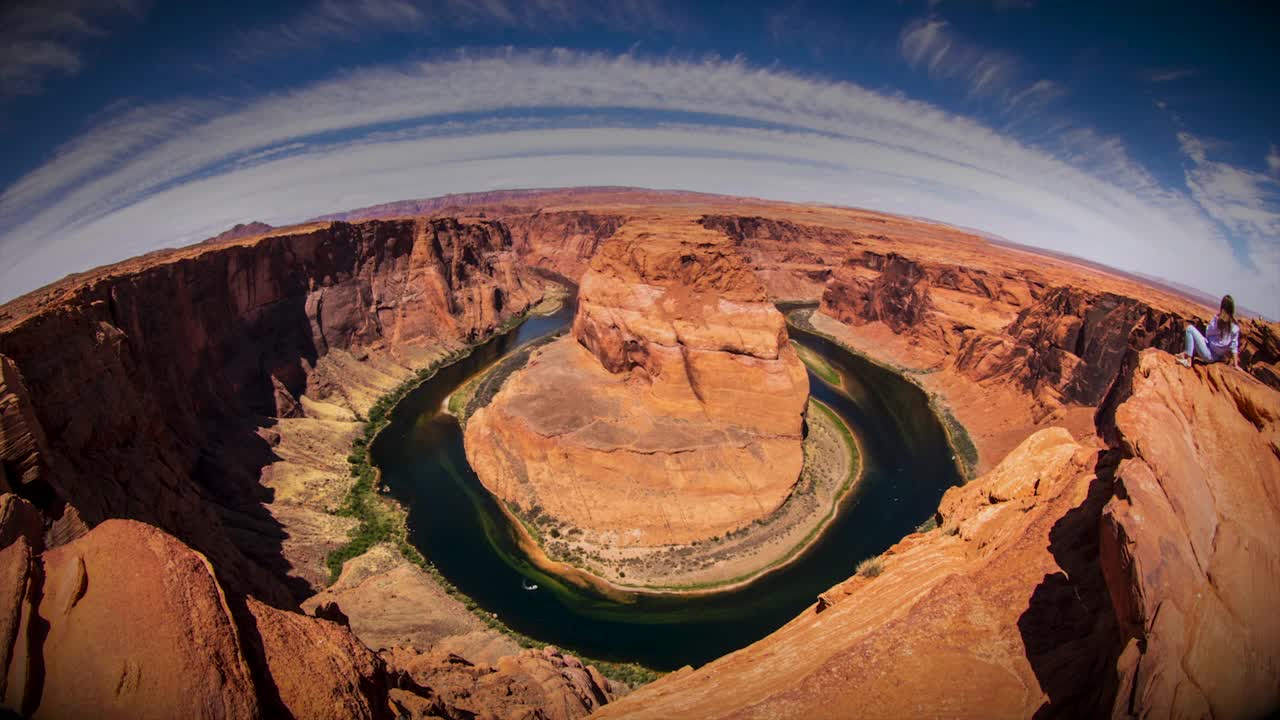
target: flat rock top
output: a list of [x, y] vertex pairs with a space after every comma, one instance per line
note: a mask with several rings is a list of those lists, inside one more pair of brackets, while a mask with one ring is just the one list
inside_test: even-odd
[[526, 368], [512, 377], [503, 391], [505, 412], [525, 423], [535, 433], [601, 451], [624, 449], [639, 453], [680, 452], [724, 444], [744, 446], [758, 436], [742, 427], [713, 421], [698, 405], [671, 401], [652, 392], [648, 384], [609, 372], [597, 362], [594, 356], [570, 336], [551, 343], [534, 354]]

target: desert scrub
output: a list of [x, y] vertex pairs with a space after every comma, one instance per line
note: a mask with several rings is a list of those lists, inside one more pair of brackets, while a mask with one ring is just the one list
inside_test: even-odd
[[447, 406], [449, 414], [457, 418], [463, 418], [467, 405], [486, 372], [481, 371], [470, 378], [461, 386], [448, 396]]
[[865, 559], [857, 565], [855, 574], [867, 578], [874, 578], [881, 574], [883, 567], [883, 562], [880, 556]]
[[340, 507], [335, 511], [336, 515], [353, 518], [359, 521], [348, 537], [348, 542], [331, 552], [326, 558], [326, 565], [330, 572], [330, 584], [336, 581], [347, 561], [363, 554], [379, 543], [402, 540], [406, 533], [404, 512], [398, 506], [378, 496], [377, 491], [380, 475], [370, 462], [369, 447], [377, 435], [389, 422], [391, 409], [410, 392], [423, 382], [431, 378], [439, 368], [465, 357], [471, 351], [467, 349], [452, 352], [433, 364], [418, 371], [375, 402], [368, 410], [361, 433], [353, 442], [352, 448], [347, 458], [350, 475], [356, 479]]
[[930, 394], [930, 404], [942, 420], [944, 428], [956, 455], [963, 479], [967, 482], [975, 476], [978, 463], [978, 451], [969, 434], [947, 406], [937, 396]]

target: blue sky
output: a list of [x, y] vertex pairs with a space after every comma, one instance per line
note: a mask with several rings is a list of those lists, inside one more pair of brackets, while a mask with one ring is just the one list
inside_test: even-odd
[[203, 4], [113, 0], [44, 0], [0, 7], [0, 302], [74, 271], [155, 249], [194, 242], [242, 221], [295, 222], [324, 213], [392, 200], [495, 188], [611, 184], [697, 190], [858, 206], [935, 218], [1190, 285], [1211, 294], [1233, 292], [1242, 304], [1280, 318], [1280, 112], [1273, 44], [1278, 15], [1265, 4], [1050, 3], [1033, 0], [764, 4], [557, 0], [373, 0]]

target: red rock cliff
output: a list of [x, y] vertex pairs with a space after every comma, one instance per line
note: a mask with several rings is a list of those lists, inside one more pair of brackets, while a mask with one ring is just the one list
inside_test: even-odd
[[904, 538], [874, 564], [823, 595], [818, 603], [766, 639], [696, 670], [679, 671], [599, 711], [599, 718], [732, 717], [1259, 717], [1280, 707], [1280, 625], [1271, 602], [1280, 590], [1280, 545], [1274, 529], [1280, 520], [1280, 394], [1243, 373], [1221, 366], [1187, 371], [1165, 353], [1150, 349], [1124, 367], [1121, 382], [1098, 417], [1099, 428], [1113, 447], [1104, 452], [1056, 427], [1033, 434], [983, 478], [947, 492], [938, 510], [938, 529]]
[[1125, 455], [1116, 472], [1116, 492], [1103, 513], [1102, 560], [1117, 615], [1127, 643], [1117, 666], [1121, 682], [1113, 715], [1120, 717], [1262, 717], [1280, 707], [1280, 618], [1274, 610], [1280, 593], [1280, 423], [1280, 394], [1247, 375], [1218, 364], [1186, 370], [1155, 350], [1144, 352], [1122, 391], [1127, 397], [1114, 413], [1115, 434]]
[[882, 321], [898, 334], [921, 323], [930, 311], [929, 280], [924, 267], [897, 254], [890, 254], [875, 268], [880, 274], [872, 281], [855, 274], [862, 262], [850, 260], [838, 270], [823, 293], [822, 310], [840, 321], [855, 325], [873, 321]]
[[1152, 347], [1173, 351], [1179, 350], [1186, 319], [1154, 308], [1138, 300], [1108, 293], [1096, 293], [1076, 288], [1061, 287], [1052, 289], [1031, 306], [1024, 309], [1001, 335], [971, 336], [957, 357], [957, 368], [981, 381], [1000, 379], [1016, 382], [1040, 401], [1051, 406], [1067, 402], [1096, 406], [1116, 381], [1127, 352]]
[[0, 319], [0, 463], [3, 485], [38, 505], [62, 539], [114, 516], [139, 519], [167, 529], [210, 557], [226, 582], [282, 606], [291, 602], [279, 556], [282, 531], [262, 509], [258, 470], [272, 460], [271, 450], [256, 432], [264, 417], [286, 415], [303, 389], [324, 396], [323, 377], [312, 372], [333, 351], [398, 357], [410, 365], [442, 345], [479, 337], [528, 306], [539, 290], [515, 264], [509, 232], [497, 222], [469, 223], [440, 219], [327, 225], [279, 235], [172, 251], [80, 276], [7, 305]]

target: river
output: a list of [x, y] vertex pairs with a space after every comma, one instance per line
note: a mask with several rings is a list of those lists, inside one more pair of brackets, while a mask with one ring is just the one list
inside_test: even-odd
[[[534, 569], [516, 548], [507, 519], [466, 462], [461, 429], [453, 418], [439, 411], [443, 402], [467, 378], [526, 342], [564, 330], [573, 317], [571, 304], [553, 315], [527, 319], [519, 328], [479, 346], [471, 356], [443, 369], [398, 404], [370, 451], [392, 496], [408, 509], [409, 540], [457, 587], [517, 631], [568, 650], [603, 660], [636, 662], [661, 671], [699, 665], [758, 640], [793, 618], [825, 590], [852, 575], [859, 560], [881, 553], [932, 515], [945, 489], [961, 482], [945, 434], [921, 389], [892, 372], [852, 354], [821, 337], [792, 328], [791, 337], [821, 355], [841, 374], [843, 386], [837, 390], [810, 372], [811, 394], [835, 410], [859, 437], [865, 474], [832, 523], [816, 543], [791, 563], [739, 589], [700, 596], [635, 595], [617, 602], [565, 584]], [[540, 586], [532, 592], [521, 588], [526, 577]]]

